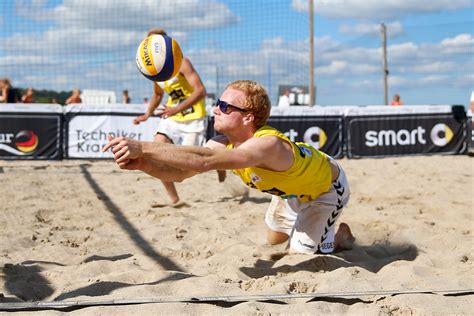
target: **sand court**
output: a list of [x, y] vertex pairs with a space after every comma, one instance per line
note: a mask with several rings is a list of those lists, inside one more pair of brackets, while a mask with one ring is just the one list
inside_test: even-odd
[[[277, 257], [286, 245], [270, 246], [266, 244], [264, 214], [271, 197], [254, 190], [248, 191], [230, 174], [225, 184], [219, 184], [215, 172], [205, 173], [177, 184], [186, 205], [181, 207], [153, 206], [167, 201], [167, 196], [159, 181], [139, 172], [120, 171], [112, 161], [0, 161], [0, 264], [1, 270], [0, 303], [42, 301], [71, 302], [169, 298], [153, 304], [87, 307], [71, 309], [75, 314], [106, 313], [257, 313], [261, 311], [276, 313], [379, 313], [383, 314], [470, 313], [474, 302], [472, 292], [473, 287], [473, 159], [467, 156], [422, 156], [376, 159], [338, 160], [345, 169], [351, 185], [351, 200], [339, 219], [350, 225], [356, 238], [355, 248], [332, 255], [296, 255]], [[168, 299], [194, 297], [235, 296], [236, 302], [214, 301], [198, 304]], [[340, 293], [339, 297], [304, 297], [312, 293]], [[266, 295], [290, 295], [273, 301], [260, 297]], [[406, 293], [392, 296], [382, 292], [394, 290]], [[461, 289], [459, 296], [442, 293]], [[439, 294], [418, 293], [428, 289]]]

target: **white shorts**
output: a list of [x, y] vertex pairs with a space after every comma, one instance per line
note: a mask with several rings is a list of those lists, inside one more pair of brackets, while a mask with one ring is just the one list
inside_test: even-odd
[[329, 191], [320, 195], [317, 199], [307, 202], [300, 202], [297, 198], [293, 198], [285, 200], [273, 195], [272, 200], [269, 207], [266, 212], [265, 221], [268, 227], [274, 231], [285, 233], [290, 235], [289, 248], [297, 252], [313, 254], [318, 252], [323, 253], [332, 253], [334, 250], [335, 228], [335, 222], [342, 212], [343, 207], [348, 203], [350, 193], [347, 179], [342, 168], [339, 168], [340, 172], [338, 178], [332, 183]]
[[181, 122], [177, 122], [170, 118], [165, 119], [160, 119], [159, 125], [156, 134], [160, 134], [164, 135], [170, 139], [174, 144], [183, 145], [203, 146], [206, 140], [205, 135], [207, 126], [207, 122], [206, 118], [196, 120]]

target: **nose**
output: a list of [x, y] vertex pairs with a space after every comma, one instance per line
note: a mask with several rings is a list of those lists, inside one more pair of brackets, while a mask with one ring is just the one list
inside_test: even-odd
[[214, 106], [213, 111], [214, 115], [218, 114], [222, 114], [220, 112], [220, 110], [218, 106]]

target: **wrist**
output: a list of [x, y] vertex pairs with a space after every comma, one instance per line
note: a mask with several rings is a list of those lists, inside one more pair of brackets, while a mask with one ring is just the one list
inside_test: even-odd
[[189, 104], [185, 101], [181, 103], [175, 108], [177, 112], [177, 113], [185, 111], [189, 106]]
[[158, 146], [161, 144], [157, 142], [141, 142], [140, 144], [139, 153], [140, 157], [147, 158], [151, 158], [153, 154], [157, 155], [155, 154], [159, 151], [155, 149], [155, 151], [153, 148]]
[[149, 142], [143, 142], [140, 147], [139, 149], [139, 153], [140, 157], [145, 158], [147, 157], [147, 153], [149, 152]]

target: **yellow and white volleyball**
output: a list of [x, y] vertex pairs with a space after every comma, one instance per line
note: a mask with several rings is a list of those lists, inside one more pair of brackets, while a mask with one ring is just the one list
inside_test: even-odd
[[140, 44], [137, 50], [136, 57], [136, 64], [141, 73], [147, 78], [151, 80], [160, 82], [168, 80], [172, 78], [178, 74], [182, 61], [183, 57], [181, 49], [178, 43], [172, 38], [166, 35], [153, 34], [145, 38]]

